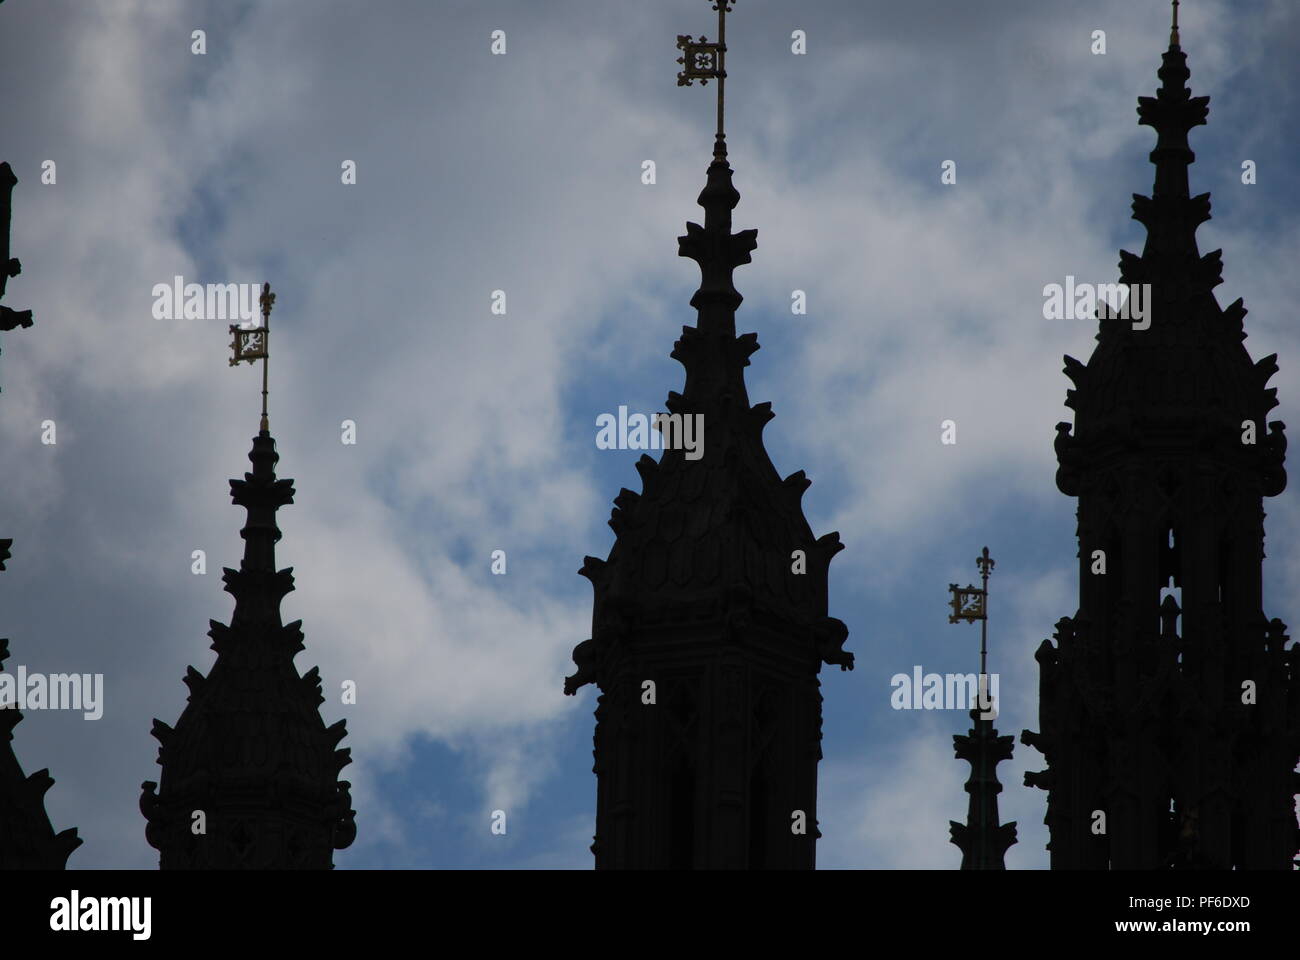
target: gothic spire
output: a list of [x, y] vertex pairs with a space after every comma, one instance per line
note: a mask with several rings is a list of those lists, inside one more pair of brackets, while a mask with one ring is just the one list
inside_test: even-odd
[[1136, 268], [1122, 278], [1125, 283], [1150, 282], [1168, 286], [1191, 280], [1197, 289], [1208, 291], [1221, 282], [1221, 263], [1216, 250], [1200, 264], [1195, 236], [1196, 227], [1210, 218], [1209, 193], [1190, 198], [1188, 168], [1195, 158], [1187, 140], [1190, 129], [1207, 123], [1209, 96], [1193, 97], [1187, 83], [1191, 75], [1178, 42], [1176, 25], [1157, 74], [1161, 82], [1155, 97], [1138, 97], [1139, 124], [1154, 128], [1158, 140], [1149, 157], [1156, 170], [1151, 198], [1134, 195], [1134, 217], [1148, 228], [1148, 240], [1141, 267], [1136, 258], [1121, 263]]
[[[1174, 27], [1169, 49], [1163, 54], [1156, 97], [1138, 97], [1139, 124], [1154, 128], [1158, 140], [1149, 157], [1156, 170], [1151, 196], [1133, 194], [1132, 216], [1146, 227], [1147, 237], [1141, 256], [1120, 250], [1120, 282], [1130, 293], [1121, 308], [1100, 305], [1098, 345], [1087, 365], [1065, 356], [1065, 372], [1077, 388], [1067, 391], [1066, 404], [1077, 413], [1073, 437], [1068, 423], [1057, 424], [1058, 484], [1067, 495], [1076, 493], [1078, 466], [1112, 434], [1125, 443], [1134, 440], [1139, 422], [1148, 421], [1143, 430], [1194, 438], [1221, 449], [1226, 457], [1249, 461], [1264, 483], [1265, 496], [1274, 496], [1286, 487], [1284, 423], [1267, 421], [1268, 411], [1277, 405], [1276, 390], [1266, 386], [1277, 369], [1275, 354], [1253, 362], [1244, 344], [1246, 309], [1241, 298], [1222, 309], [1212, 291], [1222, 282], [1222, 250], [1200, 255], [1196, 239], [1196, 227], [1210, 219], [1210, 193], [1190, 197], [1188, 169], [1196, 157], [1188, 143], [1188, 131], [1207, 122], [1209, 96], [1193, 97], [1187, 83], [1191, 76]], [[1248, 419], [1256, 436], [1244, 444], [1240, 436]]]
[[1300, 656], [1280, 620], [1269, 620], [1263, 610], [1264, 499], [1286, 488], [1284, 423], [1266, 420], [1278, 400], [1268, 381], [1277, 370], [1276, 355], [1254, 362], [1246, 349], [1241, 299], [1222, 309], [1213, 292], [1222, 279], [1221, 251], [1200, 256], [1194, 232], [1210, 215], [1209, 194], [1190, 196], [1188, 131], [1206, 122], [1209, 97], [1193, 97], [1175, 20], [1155, 97], [1139, 97], [1139, 122], [1158, 134], [1150, 159], [1156, 170], [1152, 196], [1134, 195], [1133, 215], [1148, 231], [1141, 257], [1121, 250], [1121, 281], [1131, 289], [1128, 305], [1099, 309], [1098, 343], [1087, 364], [1065, 357], [1075, 424], [1057, 424], [1058, 487], [1078, 500], [1079, 607], [1039, 649], [1041, 733], [1023, 732], [1022, 742], [1043, 752], [1047, 769], [1026, 773], [1025, 784], [1047, 790], [1053, 869], [1290, 869], [1300, 840], [1295, 820], [1296, 766], [1300, 748]]
[[[688, 596], [717, 588], [716, 610], [774, 604], [786, 617], [811, 629], [808, 638], [829, 662], [851, 670], [854, 656], [840, 649], [848, 634], [841, 621], [826, 617], [826, 577], [831, 558], [843, 548], [837, 532], [814, 539], [801, 510], [801, 496], [811, 483], [800, 470], [781, 481], [762, 444], [762, 430], [774, 415], [768, 402], [750, 406], [743, 371], [759, 347], [756, 333], [735, 334], [735, 314], [743, 299], [733, 284], [734, 268], [749, 263], [757, 242], [756, 228], [732, 233], [732, 212], [740, 200], [727, 159], [719, 90], [719, 122], [713, 157], [697, 202], [705, 211], [704, 226], [688, 221], [686, 234], [678, 238], [678, 254], [698, 263], [702, 281], [689, 302], [697, 311], [696, 326], [685, 326], [670, 355], [686, 368], [683, 392], [670, 391], [665, 405], [672, 416], [703, 418], [703, 456], [691, 460], [667, 442], [660, 463], [644, 455], [636, 465], [643, 482], [643, 494], [622, 489], [609, 523], [618, 536], [608, 562], [588, 556], [581, 571], [596, 586], [596, 635], [574, 652], [580, 670], [566, 681], [567, 694], [596, 679], [590, 646], [602, 647], [600, 623], [615, 610], [643, 604], [651, 598], [633, 601], [647, 584], [657, 596], [652, 605], [689, 603]], [[678, 84], [724, 78], [725, 45], [678, 36], [686, 65]], [[807, 575], [788, 576], [791, 554], [798, 549], [806, 555]], [[718, 0], [720, 34], [733, 1]], [[693, 522], [682, 524], [683, 511], [696, 515]], [[616, 594], [627, 594], [625, 603], [611, 602]], [[649, 562], [646, 579], [638, 568]]]
[[[567, 695], [592, 682], [601, 689], [596, 714], [597, 831], [593, 848], [597, 868], [807, 869], [815, 863], [816, 764], [820, 758], [821, 704], [817, 675], [823, 662], [851, 669], [854, 657], [842, 649], [848, 629], [826, 613], [828, 564], [841, 547], [837, 533], [814, 538], [800, 502], [809, 482], [801, 470], [782, 481], [763, 447], [762, 430], [773, 415], [769, 403], [750, 405], [743, 372], [758, 345], [755, 333], [736, 335], [735, 312], [743, 300], [733, 283], [733, 269], [751, 261], [757, 230], [732, 231], [732, 212], [739, 200], [727, 159], [720, 88], [714, 152], [698, 202], [705, 212], [704, 224], [688, 223], [678, 253], [698, 263], [702, 279], [691, 300], [698, 322], [684, 328], [670, 355], [686, 368], [683, 392], [669, 392], [661, 429], [664, 453], [658, 462], [646, 455], [636, 464], [644, 490], [621, 490], [609, 522], [617, 537], [607, 560], [587, 556], [580, 572], [592, 582], [595, 594], [591, 637], [573, 650], [577, 671], [564, 682]], [[718, 0], [719, 43], [679, 36], [683, 81], [723, 79], [725, 15], [731, 4]]]
[[1002, 790], [996, 771], [997, 763], [1012, 758], [1013, 735], [999, 736], [992, 719], [977, 707], [969, 712], [973, 725], [967, 735], [953, 734], [955, 757], [971, 763], [971, 773], [964, 788], [969, 795], [967, 820], [965, 824], [950, 820], [950, 841], [962, 850], [961, 870], [1003, 870], [1005, 851], [1017, 841], [1017, 822], [999, 824], [998, 797]]
[[293, 588], [292, 568], [277, 570], [274, 549], [281, 536], [276, 517], [278, 509], [293, 502], [294, 481], [275, 476], [278, 454], [264, 419], [249, 456], [254, 470], [230, 482], [232, 502], [247, 511], [243, 529], [244, 555], [240, 568], [223, 570], [224, 589], [236, 599], [230, 625], [212, 621], [209, 633], [217, 658], [207, 678], [190, 666], [185, 679], [191, 695], [175, 729], [155, 719], [153, 733], [160, 743], [161, 784], [144, 782], [141, 802], [148, 842], [160, 851], [162, 869], [331, 869], [333, 850], [349, 847], [355, 836], [354, 812], [350, 807], [350, 783], [336, 779], [340, 770], [350, 762], [350, 749], [335, 749], [346, 733], [345, 720], [326, 728], [317, 709], [324, 701], [318, 667], [300, 676], [292, 660], [303, 649], [301, 621], [283, 625], [279, 603]]
[[950, 822], [950, 841], [962, 849], [962, 870], [1003, 870], [1005, 851], [1017, 841], [1015, 822], [1000, 825], [997, 796], [1003, 790], [996, 773], [997, 763], [1011, 758], [1013, 750], [1012, 735], [1000, 736], [992, 723], [997, 713], [995, 699], [991, 696], [987, 669], [988, 580], [995, 563], [986, 546], [976, 562], [981, 572], [982, 588], [950, 586], [952, 612], [948, 623], [981, 622], [980, 670], [977, 683], [977, 704], [969, 713], [974, 725], [967, 735], [953, 735], [956, 758], [971, 763], [971, 774], [964, 787], [969, 796], [967, 823]]

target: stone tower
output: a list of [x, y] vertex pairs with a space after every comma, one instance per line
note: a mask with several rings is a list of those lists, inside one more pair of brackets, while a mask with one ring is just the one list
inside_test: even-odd
[[[836, 532], [815, 539], [800, 503], [810, 482], [801, 470], [782, 480], [764, 449], [762, 431], [773, 416], [769, 402], [750, 405], [743, 371], [759, 346], [755, 333], [736, 335], [735, 314], [743, 299], [733, 285], [733, 269], [750, 261], [758, 231], [732, 232], [732, 212], [738, 203], [722, 125], [727, 0], [714, 0], [719, 22], [717, 42], [680, 37], [680, 85], [715, 79], [718, 86], [718, 121], [713, 158], [698, 202], [705, 212], [704, 226], [689, 222], [678, 252], [700, 265], [701, 284], [691, 300], [698, 323], [684, 328], [670, 355], [685, 367], [685, 388], [668, 394], [663, 458], [640, 457], [641, 494], [622, 489], [609, 522], [617, 537], [607, 560], [587, 557], [581, 571], [595, 588], [592, 636], [574, 649], [577, 672], [565, 681], [566, 694], [594, 682], [599, 689], [594, 746], [598, 814], [593, 849], [597, 869], [811, 869], [815, 866], [817, 765], [821, 757], [821, 696], [818, 675], [823, 662], [851, 670], [854, 657], [842, 649], [848, 629], [828, 614], [828, 563], [842, 547]], [[685, 427], [703, 444], [687, 450]]]
[[1191, 97], [1176, 21], [1155, 97], [1139, 97], [1139, 122], [1156, 130], [1152, 196], [1134, 195], [1133, 216], [1147, 228], [1142, 256], [1121, 252], [1121, 281], [1139, 297], [1148, 284], [1146, 319], [1102, 307], [1097, 346], [1087, 364], [1065, 357], [1075, 424], [1057, 425], [1058, 487], [1078, 500], [1080, 606], [1039, 649], [1041, 734], [1025, 731], [1021, 739], [1045, 754], [1047, 770], [1026, 775], [1026, 784], [1047, 790], [1051, 866], [1058, 869], [1290, 869], [1300, 840], [1295, 811], [1300, 734], [1300, 661], [1281, 621], [1267, 618], [1262, 608], [1263, 501], [1286, 488], [1284, 424], [1266, 419], [1278, 400], [1266, 383], [1278, 369], [1274, 356], [1253, 362], [1244, 344], [1242, 301], [1222, 309], [1212, 291], [1223, 280], [1220, 250], [1201, 256], [1194, 231], [1211, 217], [1209, 195], [1190, 196], [1188, 131], [1206, 122], [1209, 97]]

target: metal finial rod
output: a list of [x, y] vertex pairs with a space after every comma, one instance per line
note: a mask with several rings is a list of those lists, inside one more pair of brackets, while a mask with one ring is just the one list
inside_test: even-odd
[[[982, 607], [980, 665], [978, 703], [982, 719], [986, 719], [983, 714], [989, 710], [997, 710], [988, 695], [987, 656], [988, 594], [988, 582], [991, 570], [996, 565], [986, 545], [975, 561], [981, 573], [982, 583]], [[983, 827], [987, 821], [987, 798], [982, 788], [977, 795], [978, 822], [981, 826], [978, 843], [984, 856], [988, 854], [987, 843], [990, 839]], [[981, 783], [992, 779], [987, 744], [981, 738], [981, 747], [977, 754]]]
[[270, 290], [270, 283], [264, 283], [259, 301], [263, 322], [260, 327], [245, 327], [233, 324], [228, 328], [232, 338], [230, 345], [232, 355], [229, 361], [229, 366], [236, 366], [242, 362], [254, 363], [260, 359], [263, 363], [262, 390], [262, 407], [260, 427], [261, 432], [269, 432], [268, 409], [269, 316], [276, 297]]
[[1180, 0], [1172, 0], [1172, 21], [1170, 41], [1171, 46], [1180, 46], [1180, 40], [1178, 26], [1178, 11], [1180, 4]]
[[951, 614], [947, 617], [950, 624], [981, 621], [980, 676], [982, 685], [986, 683], [987, 665], [988, 580], [995, 561], [990, 557], [987, 545], [976, 560], [981, 573], [982, 585], [979, 589], [971, 585], [961, 587], [954, 583], [949, 585]]
[[981, 666], [980, 670], [981, 682], [987, 682], [983, 679], [987, 673], [987, 639], [988, 605], [988, 581], [991, 569], [995, 566], [995, 561], [991, 558], [987, 546], [985, 546], [980, 557], [976, 559], [977, 566], [981, 569], [984, 608], [984, 616], [981, 620]]
[[263, 320], [264, 351], [262, 358], [263, 371], [262, 386], [262, 406], [260, 428], [261, 432], [269, 432], [268, 407], [268, 377], [269, 355], [269, 317], [276, 298], [275, 294], [271, 292], [269, 282], [265, 282], [259, 299]]
[[725, 38], [725, 31], [726, 13], [730, 10], [729, 0], [717, 0], [713, 6], [718, 12], [718, 82], [717, 105], [717, 127], [716, 136], [719, 141], [725, 139], [724, 116], [725, 86], [726, 73], [725, 68], [726, 43]]

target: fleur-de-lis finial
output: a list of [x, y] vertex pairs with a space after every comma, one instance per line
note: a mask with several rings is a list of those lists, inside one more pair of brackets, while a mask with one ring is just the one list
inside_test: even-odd
[[259, 299], [259, 303], [265, 324], [269, 323], [269, 316], [276, 299], [276, 295], [271, 292], [269, 282], [265, 282]]

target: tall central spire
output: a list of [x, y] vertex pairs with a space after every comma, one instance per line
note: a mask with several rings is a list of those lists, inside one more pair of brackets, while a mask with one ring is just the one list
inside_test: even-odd
[[[663, 459], [640, 458], [643, 492], [620, 491], [609, 523], [617, 536], [607, 561], [587, 556], [580, 572], [592, 582], [595, 594], [591, 637], [573, 650], [577, 671], [564, 682], [569, 695], [594, 681], [599, 687], [594, 757], [597, 783], [596, 868], [807, 869], [815, 864], [817, 763], [820, 758], [821, 712], [818, 674], [823, 661], [851, 670], [854, 657], [842, 649], [848, 629], [826, 613], [829, 560], [842, 548], [837, 533], [814, 539], [799, 502], [809, 483], [802, 470], [781, 481], [762, 444], [762, 430], [773, 415], [769, 404], [749, 405], [743, 370], [758, 347], [756, 335], [735, 333], [735, 313], [743, 299], [733, 284], [733, 269], [749, 262], [758, 231], [731, 232], [732, 212], [739, 200], [726, 154], [719, 89], [719, 128], [699, 205], [705, 209], [704, 226], [689, 222], [678, 252], [699, 264], [702, 279], [691, 300], [698, 323], [684, 328], [670, 355], [685, 367], [684, 391], [668, 393]], [[677, 37], [685, 68], [678, 81], [723, 79], [721, 30], [718, 44]], [[689, 422], [701, 444], [688, 454], [680, 441]], [[730, 4], [717, 3], [721, 28]]]

